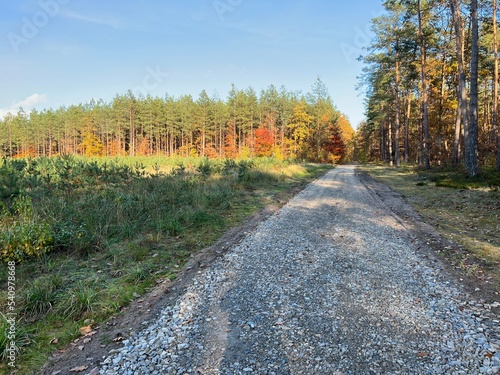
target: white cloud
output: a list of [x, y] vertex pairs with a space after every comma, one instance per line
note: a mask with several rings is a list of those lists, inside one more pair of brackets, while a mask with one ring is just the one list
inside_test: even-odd
[[61, 10], [61, 15], [66, 18], [71, 19], [78, 20], [87, 23], [102, 25], [107, 26], [114, 28], [119, 28], [119, 23], [116, 19], [110, 18], [101, 18], [89, 17], [77, 12], [66, 9]]
[[47, 94], [38, 94], [36, 93], [32, 95], [21, 101], [17, 103], [16, 102], [16, 107], [29, 107], [46, 102], [47, 98]]
[[0, 108], [0, 118], [4, 118], [8, 113], [16, 114], [21, 106], [27, 113], [36, 105], [45, 103], [47, 100], [47, 94], [41, 94], [35, 93], [24, 99], [20, 101], [12, 103], [11, 108]]

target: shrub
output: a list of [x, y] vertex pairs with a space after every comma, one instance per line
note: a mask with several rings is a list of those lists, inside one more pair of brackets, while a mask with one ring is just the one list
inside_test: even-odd
[[201, 174], [203, 178], [205, 178], [209, 177], [212, 173], [212, 166], [210, 160], [207, 158], [203, 158], [199, 164], [196, 169], [197, 172]]
[[236, 174], [236, 173], [238, 169], [238, 165], [234, 159], [225, 159], [223, 165], [222, 170], [222, 174], [226, 176], [234, 174]]
[[65, 294], [57, 311], [60, 314], [64, 317], [76, 321], [92, 312], [98, 304], [98, 290], [88, 285], [84, 285], [83, 283], [78, 283], [75, 287], [69, 290], [68, 294]]
[[54, 239], [51, 226], [45, 223], [34, 223], [21, 220], [13, 220], [10, 224], [8, 228], [2, 227], [0, 233], [0, 260], [4, 262], [13, 261], [19, 262], [29, 257], [39, 256], [52, 250]]
[[34, 281], [32, 285], [29, 286], [23, 294], [21, 304], [24, 315], [33, 319], [37, 319], [51, 310], [56, 302], [58, 293], [63, 284], [61, 275], [54, 275], [41, 277]]

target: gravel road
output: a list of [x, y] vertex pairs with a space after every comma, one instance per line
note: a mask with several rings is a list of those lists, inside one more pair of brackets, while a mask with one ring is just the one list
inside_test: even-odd
[[209, 268], [199, 272], [185, 292], [174, 305], [165, 307], [158, 319], [144, 324], [144, 330], [124, 341], [124, 346], [102, 361], [100, 374], [380, 374], [500, 374], [499, 322], [488, 314], [488, 306], [470, 300], [457, 282], [442, 271], [440, 262], [419, 249], [421, 244], [404, 225], [357, 177], [354, 166], [339, 166], [310, 185]]

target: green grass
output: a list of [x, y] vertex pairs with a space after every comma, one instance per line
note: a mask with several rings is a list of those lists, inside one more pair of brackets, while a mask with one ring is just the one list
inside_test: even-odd
[[466, 250], [466, 254], [450, 253], [443, 249], [442, 255], [450, 259], [455, 266], [461, 268], [468, 274], [474, 274], [488, 281], [497, 296], [500, 292], [500, 173], [492, 170], [484, 170], [479, 178], [469, 178], [462, 170], [445, 169], [436, 168], [429, 170], [413, 167], [391, 168], [379, 165], [362, 165], [361, 168], [379, 180], [404, 196], [405, 200], [415, 208], [425, 221], [435, 226], [443, 236], [463, 246]]
[[[28, 228], [30, 223], [44, 223], [42, 234], [46, 237], [43, 251], [33, 248], [19, 256], [16, 267], [17, 325], [20, 351], [17, 361], [18, 374], [35, 374], [53, 351], [66, 345], [79, 336], [79, 328], [91, 320], [97, 324], [118, 313], [134, 299], [151, 289], [159, 278], [173, 279], [191, 255], [213, 243], [228, 229], [242, 222], [244, 218], [272, 201], [273, 196], [304, 184], [332, 167], [318, 164], [297, 164], [269, 159], [258, 159], [245, 161], [194, 159], [173, 160], [164, 158], [149, 159], [131, 158], [118, 160], [102, 159], [89, 160], [78, 158], [61, 157], [53, 159], [16, 160], [6, 162], [0, 171], [0, 194], [4, 212], [0, 219], [0, 229], [4, 230], [10, 222], [18, 222]], [[0, 268], [0, 284], [7, 285], [7, 266], [5, 262]], [[5, 287], [0, 294], [0, 306], [7, 306], [8, 298]], [[6, 361], [2, 360], [0, 373], [7, 373]], [[0, 353], [4, 352], [6, 343], [0, 338]], [[16, 186], [11, 186], [13, 173]], [[55, 337], [59, 343], [50, 344]], [[36, 242], [29, 240], [27, 246]]]

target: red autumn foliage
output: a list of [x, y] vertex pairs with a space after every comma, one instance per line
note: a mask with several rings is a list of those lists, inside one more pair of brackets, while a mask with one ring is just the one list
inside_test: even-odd
[[255, 130], [254, 148], [256, 156], [262, 157], [263, 156], [268, 156], [272, 155], [273, 148], [274, 142], [274, 137], [272, 132], [268, 129], [263, 127], [259, 127], [259, 128]]
[[346, 146], [342, 138], [341, 128], [337, 125], [339, 124], [331, 123], [327, 130], [328, 132], [328, 142], [323, 145], [323, 149], [328, 152], [330, 160], [335, 163], [343, 159], [346, 155]]

